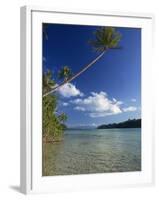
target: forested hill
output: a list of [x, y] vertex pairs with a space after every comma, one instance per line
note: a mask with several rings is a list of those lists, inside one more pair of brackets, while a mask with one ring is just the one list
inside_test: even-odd
[[141, 119], [132, 119], [132, 120], [130, 119], [128, 120], [123, 122], [110, 124], [104, 124], [97, 127], [97, 129], [105, 129], [120, 128], [141, 128]]

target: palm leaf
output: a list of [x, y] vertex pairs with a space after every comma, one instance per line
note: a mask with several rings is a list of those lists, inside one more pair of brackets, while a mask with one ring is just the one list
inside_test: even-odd
[[107, 50], [111, 48], [115, 48], [117, 47], [119, 42], [120, 42], [121, 37], [120, 33], [117, 32], [115, 28], [111, 27], [102, 27], [96, 31], [95, 34], [95, 38], [94, 40], [90, 40], [89, 42], [93, 47], [95, 50], [96, 51], [101, 52]]

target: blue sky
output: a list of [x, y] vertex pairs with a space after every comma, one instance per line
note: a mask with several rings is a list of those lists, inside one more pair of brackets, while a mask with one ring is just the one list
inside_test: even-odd
[[[121, 49], [115, 50], [110, 50], [94, 65], [80, 76], [70, 83], [66, 85], [58, 91], [59, 100], [58, 111], [61, 112], [65, 112], [68, 116], [67, 126], [73, 126], [92, 125], [94, 126], [105, 123], [120, 122], [132, 118], [141, 118], [141, 29], [135, 28], [122, 28], [115, 28], [122, 36], [120, 43]], [[94, 37], [93, 33], [99, 27], [93, 26], [69, 25], [51, 24], [46, 29], [49, 40], [43, 39], [43, 70], [49, 69], [53, 71], [54, 75], [54, 80], [55, 78], [58, 84], [57, 75], [58, 70], [64, 66], [69, 66], [72, 70], [74, 74], [77, 72], [91, 61], [98, 55], [87, 42]]]

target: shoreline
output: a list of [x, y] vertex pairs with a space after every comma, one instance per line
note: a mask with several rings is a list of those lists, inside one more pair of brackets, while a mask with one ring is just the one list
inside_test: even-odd
[[61, 142], [65, 139], [61, 138], [63, 139], [47, 139], [47, 141], [44, 137], [42, 140], [42, 143], [51, 144]]

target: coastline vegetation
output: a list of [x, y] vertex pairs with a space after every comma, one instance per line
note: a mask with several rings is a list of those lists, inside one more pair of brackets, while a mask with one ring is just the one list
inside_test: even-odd
[[128, 119], [128, 120], [123, 122], [117, 123], [107, 124], [103, 124], [97, 127], [97, 129], [106, 129], [121, 128], [141, 128], [141, 119]]
[[[42, 105], [43, 111], [42, 109], [43, 119], [43, 141], [48, 142], [60, 140], [62, 136], [64, 130], [66, 126], [64, 123], [66, 122], [67, 118], [66, 114], [64, 113], [58, 113], [57, 108], [58, 99], [57, 95], [53, 94], [51, 95], [49, 95], [43, 98], [43, 107]], [[48, 71], [43, 74], [43, 93], [47, 92], [56, 84], [52, 77], [52, 72], [48, 70]]]

